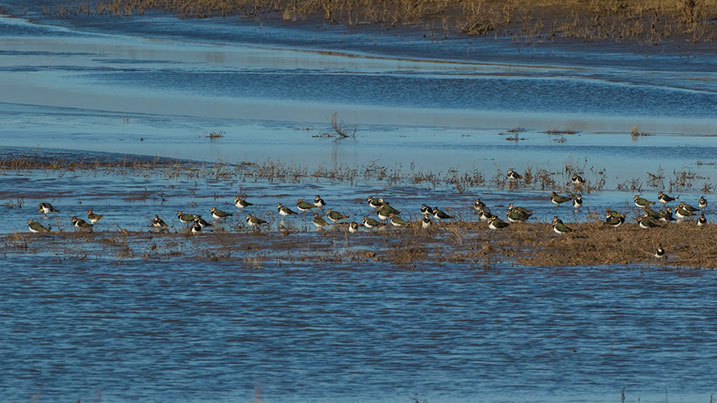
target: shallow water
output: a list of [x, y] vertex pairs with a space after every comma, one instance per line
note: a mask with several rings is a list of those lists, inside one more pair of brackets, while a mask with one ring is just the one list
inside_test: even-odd
[[460, 267], [422, 267], [417, 271], [396, 270], [383, 265], [318, 267], [267, 264], [259, 268], [203, 262], [119, 263], [92, 256], [86, 261], [11, 257], [0, 272], [0, 309], [3, 319], [3, 375], [0, 384], [2, 400], [65, 400], [70, 399], [114, 401], [121, 400], [251, 400], [257, 392], [265, 401], [336, 400], [409, 401], [411, 396], [430, 401], [488, 400], [615, 401], [624, 386], [628, 401], [664, 399], [683, 401], [707, 400], [714, 391], [713, 376], [717, 354], [717, 317], [712, 306], [717, 295], [713, 271], [683, 271], [628, 268], [518, 268], [500, 265], [489, 271]]
[[[175, 213], [179, 210], [208, 215], [211, 206], [236, 213], [224, 226], [237, 229], [245, 216], [230, 205], [235, 194], [246, 193], [255, 205], [250, 211], [277, 224], [276, 202], [293, 207], [295, 200], [321, 194], [330, 206], [359, 218], [368, 213], [367, 195], [385, 196], [409, 218], [416, 219], [421, 202], [436, 205], [463, 219], [475, 220], [471, 204], [478, 196], [501, 216], [510, 201], [535, 210], [534, 220], [585, 221], [609, 207], [635, 215], [631, 191], [615, 190], [631, 178], [647, 183], [647, 172], [688, 170], [699, 175], [692, 187], [673, 192], [694, 205], [704, 185], [714, 186], [717, 166], [717, 62], [713, 52], [690, 54], [652, 52], [617, 44], [610, 52], [585, 44], [521, 47], [502, 39], [428, 41], [412, 33], [357, 32], [339, 27], [286, 27], [228, 20], [179, 21], [162, 15], [145, 19], [77, 18], [58, 21], [36, 14], [37, 3], [5, 0], [1, 4], [30, 10], [23, 18], [0, 16], [0, 154], [115, 159], [118, 153], [230, 162], [273, 160], [313, 168], [355, 167], [372, 163], [402, 171], [479, 170], [488, 184], [459, 192], [451, 186], [362, 180], [350, 183], [303, 179], [301, 183], [271, 183], [251, 179], [169, 178], [154, 173], [50, 172], [4, 171], [0, 177], [1, 202], [25, 202], [21, 208], [1, 207], [0, 234], [24, 232], [40, 201], [50, 201], [63, 212], [41, 222], [68, 230], [70, 215], [84, 216], [88, 208], [105, 215], [96, 231], [145, 230], [156, 213], [181, 232]], [[450, 264], [405, 270], [383, 263], [355, 265], [263, 261], [253, 264], [174, 259], [155, 261], [104, 256], [26, 255], [4, 251], [0, 279], [0, 401], [55, 400], [308, 401], [573, 401], [618, 400], [624, 387], [627, 401], [708, 401], [715, 390], [717, 318], [713, 309], [717, 296], [713, 271], [636, 267], [521, 268], [496, 261], [492, 271]], [[489, 182], [497, 172], [543, 168], [562, 173], [566, 163], [577, 167], [589, 181], [599, 180], [596, 172], [605, 169], [606, 189], [585, 195], [583, 212], [548, 203], [549, 189], [496, 189]], [[349, 126], [358, 124], [357, 138], [338, 141], [322, 137], [334, 112]], [[300, 229], [311, 230], [308, 216], [287, 219]], [[521, 141], [506, 141], [506, 130], [519, 127]], [[577, 130], [573, 135], [546, 135], [548, 129]], [[630, 137], [634, 125], [651, 136]], [[223, 131], [224, 137], [210, 142], [209, 131]], [[319, 234], [297, 234], [306, 243]], [[653, 200], [658, 189], [651, 187], [644, 192]], [[712, 221], [714, 200], [706, 212]]]

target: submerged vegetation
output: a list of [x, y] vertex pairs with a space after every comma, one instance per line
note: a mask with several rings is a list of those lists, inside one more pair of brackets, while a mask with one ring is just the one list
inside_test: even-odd
[[178, 18], [197, 18], [237, 16], [254, 19], [274, 17], [292, 21], [320, 18], [332, 24], [362, 25], [371, 24], [394, 27], [398, 25], [413, 26], [430, 34], [432, 38], [441, 37], [446, 38], [453, 34], [507, 36], [523, 42], [554, 41], [559, 38], [571, 38], [588, 41], [607, 40], [618, 42], [635, 41], [647, 44], [657, 44], [666, 39], [680, 38], [693, 42], [710, 42], [714, 40], [717, 24], [713, 23], [717, 15], [717, 0], [462, 0], [458, 1], [440, 0], [311, 0], [304, 1], [284, 0], [60, 0], [52, 7], [45, 6], [44, 12], [65, 16], [73, 14], [130, 16], [143, 15], [152, 9], [176, 14]]

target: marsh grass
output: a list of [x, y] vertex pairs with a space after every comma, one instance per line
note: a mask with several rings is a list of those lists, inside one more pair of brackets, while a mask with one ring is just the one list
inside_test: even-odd
[[426, 32], [425, 37], [433, 40], [453, 35], [484, 36], [488, 35], [512, 37], [514, 41], [528, 44], [555, 41], [561, 38], [571, 38], [586, 41], [638, 42], [647, 45], [656, 45], [668, 39], [679, 38], [689, 43], [714, 41], [716, 27], [711, 22], [717, 13], [717, 0], [462, 0], [456, 1], [438, 0], [200, 0], [66, 0], [56, 2], [54, 6], [43, 5], [43, 13], [66, 17], [74, 15], [87, 15], [141, 16], [152, 9], [176, 15], [179, 19], [237, 16], [252, 19], [272, 18], [290, 22], [311, 19], [322, 19], [330, 24], [362, 25], [373, 24], [389, 27], [414, 26]]

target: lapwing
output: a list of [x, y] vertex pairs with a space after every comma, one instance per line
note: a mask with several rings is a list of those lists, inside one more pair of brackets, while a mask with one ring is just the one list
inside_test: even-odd
[[674, 210], [675, 216], [679, 219], [684, 219], [693, 215], [693, 213], [682, 207], [684, 206], [680, 205]]
[[577, 186], [581, 185], [585, 183], [585, 181], [581, 176], [577, 174], [573, 174], [571, 180], [572, 184]]
[[266, 221], [254, 216], [250, 214], [247, 214], [246, 219], [247, 224], [251, 227], [257, 227], [260, 225], [268, 223]]
[[658, 193], [658, 201], [664, 204], [666, 204], [670, 202], [675, 200], [676, 199], [668, 195], [661, 191], [659, 192]]
[[562, 235], [566, 233], [573, 232], [573, 230], [565, 225], [557, 216], [555, 216], [552, 224], [554, 232], [555, 232]]
[[195, 215], [193, 214], [184, 213], [178, 210], [177, 215], [177, 216], [181, 223], [188, 224], [193, 222], [195, 218]]
[[407, 226], [409, 222], [407, 222], [395, 214], [392, 214], [388, 217], [390, 218], [390, 222], [393, 226], [400, 227]]
[[510, 203], [506, 212], [507, 219], [510, 223], [521, 222], [526, 220], [531, 217], [533, 211], [520, 207], [516, 207], [511, 203]]
[[647, 229], [660, 226], [658, 222], [651, 218], [647, 213], [643, 213], [643, 215], [642, 216], [638, 218], [638, 223], [640, 228]]
[[92, 232], [93, 230], [92, 225], [83, 220], [73, 216], [71, 220], [75, 228], [79, 229], [81, 231]]
[[158, 215], [155, 215], [155, 216], [152, 221], [152, 226], [156, 228], [163, 229], [169, 228], [165, 221], [161, 219]]
[[45, 202], [40, 202], [38, 206], [38, 211], [46, 216], [50, 213], [58, 213], [59, 211], [50, 204], [51, 203]]
[[380, 199], [376, 199], [372, 196], [369, 196], [367, 199], [369, 206], [375, 209], [379, 209], [384, 204], [378, 200]]
[[553, 225], [557, 223], [563, 223], [563, 221], [556, 216], [554, 216], [552, 220], [551, 225]]
[[217, 207], [213, 207], [210, 209], [212, 217], [216, 220], [224, 219], [225, 218], [233, 215], [233, 214], [225, 212], [216, 208]]
[[427, 229], [431, 228], [432, 224], [432, 221], [429, 216], [424, 216], [423, 220], [422, 218], [421, 226], [423, 229]]
[[507, 227], [509, 224], [504, 222], [495, 216], [493, 216], [489, 219], [489, 223], [488, 227], [493, 230], [500, 229]]
[[573, 208], [576, 210], [580, 209], [583, 205], [583, 202], [581, 194], [577, 194], [573, 200]]
[[509, 169], [507, 173], [507, 177], [511, 180], [519, 180], [523, 177], [521, 175], [516, 172], [512, 169]]
[[323, 208], [325, 205], [325, 203], [323, 199], [318, 195], [316, 195], [314, 201], [314, 206], [318, 208]]
[[493, 217], [489, 208], [487, 207], [483, 208], [478, 214], [479, 218], [479, 220], [484, 222], [489, 221], [491, 217]]
[[326, 214], [330, 221], [333, 222], [341, 221], [347, 218], [348, 218], [348, 216], [336, 211], [334, 211], [331, 209], [327, 209]]
[[433, 215], [433, 209], [427, 205], [426, 204], [422, 204], [420, 210], [421, 214], [425, 216], [427, 215], [429, 216]]
[[701, 197], [698, 202], [698, 206], [700, 209], [704, 209], [706, 208], [708, 203], [704, 196], [701, 196]]
[[479, 212], [485, 208], [486, 208], [486, 204], [479, 199], [476, 199], [475, 203], [474, 201], [473, 208], [477, 211], [475, 212]]
[[675, 219], [672, 212], [672, 209], [669, 207], [664, 210], [660, 210], [658, 213], [659, 218], [659, 221], [668, 222], [674, 221]]
[[605, 217], [606, 219], [619, 217], [622, 214], [618, 212], [613, 210], [608, 207], [607, 209], [606, 207], [606, 212]]
[[572, 200], [572, 197], [566, 196], [561, 196], [554, 192], [551, 192], [551, 202], [556, 205], [560, 205], [561, 204]]
[[383, 223], [368, 217], [364, 216], [363, 219], [363, 225], [368, 229], [382, 227], [387, 225]]
[[691, 213], [694, 213], [700, 211], [700, 209], [696, 208], [684, 202], [680, 202], [679, 206], [683, 209]]
[[389, 219], [391, 214], [398, 215], [400, 214], [400, 211], [399, 211], [394, 208], [387, 202], [383, 202], [383, 204], [381, 208], [377, 211], [377, 215], [380, 220], [384, 220]]
[[623, 224], [625, 221], [625, 215], [623, 214], [618, 214], [618, 215], [606, 217], [605, 224], [616, 228]]
[[707, 224], [707, 220], [704, 214], [705, 213], [701, 213], [697, 220], [697, 225], [699, 226], [703, 226]]
[[287, 207], [282, 205], [283, 204], [279, 203], [277, 205], [277, 209], [278, 213], [282, 216], [287, 216], [299, 214]]
[[197, 221], [194, 221], [191, 227], [191, 233], [195, 235], [201, 233], [203, 227], [202, 226], [198, 221], [200, 220], [195, 220]]
[[654, 256], [658, 258], [661, 258], [665, 256], [665, 251], [663, 247], [662, 247], [659, 243]]
[[252, 203], [248, 202], [243, 198], [241, 198], [238, 196], [236, 196], [234, 200], [234, 205], [239, 209], [243, 209], [245, 208], [253, 205]]
[[325, 227], [329, 225], [322, 217], [315, 213], [313, 216], [313, 223], [317, 228], [321, 228]]
[[28, 228], [30, 232], [37, 233], [43, 233], [50, 232], [51, 228], [51, 226], [46, 227], [41, 224], [38, 222], [32, 219], [31, 218], [28, 222]]
[[351, 233], [355, 233], [358, 232], [358, 228], [359, 228], [358, 224], [355, 222], [350, 222], [348, 227], [348, 231]]
[[432, 214], [433, 218], [439, 221], [447, 219], [451, 219], [454, 218], [441, 210], [437, 207], [432, 208]]
[[648, 207], [651, 205], [655, 204], [655, 202], [650, 201], [639, 196], [640, 195], [635, 195], [634, 198], [634, 203], [637, 207], [642, 208]]
[[88, 221], [92, 224], [96, 224], [103, 216], [104, 215], [97, 214], [92, 211], [93, 210], [88, 210], [87, 213], [88, 217]]
[[312, 209], [316, 207], [314, 204], [303, 201], [302, 199], [298, 199], [296, 205], [298, 210], [302, 212], [304, 212]]
[[194, 215], [194, 219], [193, 221], [194, 223], [198, 223], [202, 228], [202, 229], [206, 227], [210, 227], [213, 225], [212, 224], [203, 219], [201, 215]]
[[646, 207], [644, 210], [644, 214], [648, 216], [654, 220], [660, 220], [661, 217], [659, 213], [653, 210], [649, 207]]

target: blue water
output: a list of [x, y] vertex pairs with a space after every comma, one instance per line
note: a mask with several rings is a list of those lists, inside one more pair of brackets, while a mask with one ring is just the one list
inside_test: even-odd
[[499, 264], [492, 270], [464, 267], [420, 267], [413, 272], [380, 265], [305, 266], [300, 264], [268, 262], [259, 267], [205, 262], [117, 262], [94, 256], [85, 261], [12, 256], [0, 270], [0, 298], [2, 372], [0, 394], [2, 400], [26, 401], [37, 395], [44, 401], [93, 400], [101, 393], [102, 400], [191, 400], [196, 401], [251, 400], [258, 391], [265, 401], [360, 401], [373, 400], [408, 401], [411, 395], [432, 401], [463, 400], [544, 400], [617, 401], [623, 386], [630, 401], [665, 396], [706, 401], [715, 390], [714, 374], [717, 369], [717, 290], [714, 272], [605, 267], [569, 268], [517, 268]]

